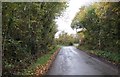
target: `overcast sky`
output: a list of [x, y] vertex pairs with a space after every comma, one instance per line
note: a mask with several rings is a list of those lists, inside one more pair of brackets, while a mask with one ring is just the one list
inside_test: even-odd
[[72, 21], [72, 20], [76, 14], [79, 10], [79, 9], [81, 6], [90, 4], [92, 0], [70, 0], [69, 4], [67, 5], [69, 5], [65, 11], [62, 17], [60, 17], [57, 19], [56, 20], [58, 26], [58, 30], [60, 30], [56, 33], [55, 37], [58, 37], [62, 30], [63, 31], [64, 31], [68, 33], [69, 34], [76, 34], [76, 31], [71, 29], [73, 28], [70, 27], [70, 25]]

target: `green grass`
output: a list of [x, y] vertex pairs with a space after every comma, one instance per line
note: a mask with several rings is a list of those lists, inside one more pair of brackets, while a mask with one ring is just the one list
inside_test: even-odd
[[46, 54], [41, 57], [37, 59], [36, 63], [35, 63], [30, 67], [34, 68], [39, 65], [42, 65], [46, 63], [49, 59], [51, 55], [50, 54]]
[[58, 48], [59, 48], [61, 47], [57, 46], [56, 47], [46, 54], [45, 54], [36, 60], [37, 61], [30, 66], [29, 67], [29, 68], [25, 70], [24, 74], [27, 75], [25, 74], [29, 75], [32, 74], [34, 70], [37, 66], [46, 64], [47, 62], [53, 54]]
[[112, 62], [119, 63], [120, 63], [120, 54], [119, 54], [115, 52], [109, 51], [95, 50], [91, 50], [89, 49], [85, 46], [79, 46], [78, 48], [86, 52], [88, 52], [96, 55], [104, 58]]

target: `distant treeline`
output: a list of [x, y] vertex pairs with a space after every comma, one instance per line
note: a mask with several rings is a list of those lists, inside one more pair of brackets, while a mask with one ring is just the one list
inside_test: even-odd
[[69, 46], [75, 44], [73, 43], [78, 43], [79, 42], [78, 38], [74, 35], [66, 33], [67, 32], [62, 31], [62, 33], [58, 35], [60, 36], [54, 40], [56, 41], [56, 44], [60, 45], [64, 45]]

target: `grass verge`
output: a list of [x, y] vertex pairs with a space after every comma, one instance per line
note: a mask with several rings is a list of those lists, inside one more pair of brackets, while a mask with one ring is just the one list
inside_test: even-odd
[[56, 53], [54, 52], [60, 48], [60, 46], [56, 46], [54, 49], [49, 52], [50, 53], [45, 54], [39, 58], [38, 57], [37, 61], [30, 66], [29, 67], [29, 68], [25, 70], [24, 75], [34, 75], [34, 72], [36, 68], [37, 67], [45, 65], [50, 59], [53, 54], [54, 53]]
[[103, 58], [109, 62], [113, 64], [118, 65], [120, 64], [120, 54], [110, 51], [106, 51], [98, 50], [90, 50], [88, 49], [84, 46], [79, 46], [78, 49], [82, 50], [88, 53], [93, 54], [99, 57]]

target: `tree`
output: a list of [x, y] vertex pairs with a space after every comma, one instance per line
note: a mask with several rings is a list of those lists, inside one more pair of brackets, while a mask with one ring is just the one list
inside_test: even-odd
[[48, 52], [50, 49], [51, 51], [51, 47], [54, 47], [54, 35], [56, 32], [56, 26], [55, 19], [62, 14], [62, 12], [66, 7], [66, 3], [55, 2], [55, 3], [48, 2], [40, 3], [34, 3], [36, 2], [30, 3], [10, 3], [4, 2], [2, 5], [2, 19], [3, 27], [2, 25], [3, 43], [3, 74], [9, 74], [18, 73], [22, 71], [30, 65], [31, 63], [35, 62], [35, 60], [43, 54]]
[[[119, 47], [118, 47], [120, 44], [119, 33], [118, 35], [119, 29], [119, 25], [118, 25], [120, 21], [120, 12], [119, 7], [120, 7], [119, 3], [113, 2], [112, 3], [108, 2], [102, 2], [98, 3], [94, 3], [89, 6], [83, 6], [80, 10], [76, 15], [72, 22], [71, 27], [75, 26], [80, 27], [79, 23], [80, 25], [81, 23], [86, 30], [83, 32], [85, 37], [84, 39], [85, 41], [84, 43], [86, 46], [87, 44], [90, 49], [96, 49], [108, 51], [119, 52]], [[79, 25], [74, 25], [77, 24]]]
[[75, 44], [75, 40], [76, 41], [74, 36], [72, 35], [67, 34], [67, 33], [63, 31], [61, 32], [63, 33], [59, 34], [59, 38], [56, 38], [56, 41], [58, 45], [73, 45], [74, 42]]

